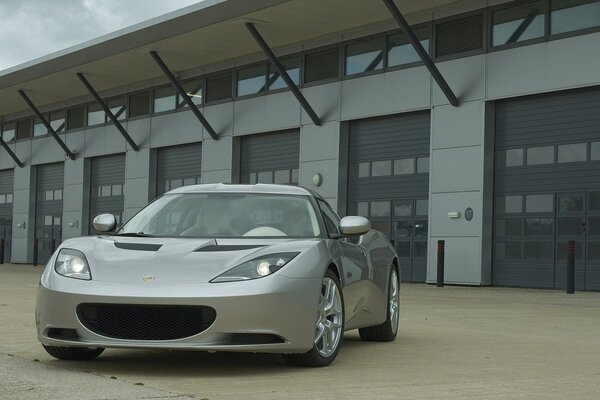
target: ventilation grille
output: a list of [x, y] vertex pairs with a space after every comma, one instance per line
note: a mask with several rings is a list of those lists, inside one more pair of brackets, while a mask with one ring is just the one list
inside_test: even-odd
[[50, 338], [62, 340], [68, 340], [75, 341], [79, 340], [79, 336], [76, 330], [74, 329], [52, 328], [49, 328], [47, 332], [46, 336]]
[[199, 306], [141, 305], [105, 304], [80, 304], [77, 310], [79, 318], [83, 325], [94, 333], [111, 338], [135, 340], [171, 340], [180, 339], [196, 335], [204, 331], [215, 321], [216, 313], [211, 307]]
[[483, 49], [483, 28], [484, 22], [482, 14], [479, 14], [438, 24], [436, 27], [436, 57], [441, 57], [470, 51]]
[[271, 344], [284, 343], [284, 340], [280, 337], [276, 335], [272, 334], [256, 333], [238, 333], [232, 335], [231, 340], [231, 345], [252, 345]]

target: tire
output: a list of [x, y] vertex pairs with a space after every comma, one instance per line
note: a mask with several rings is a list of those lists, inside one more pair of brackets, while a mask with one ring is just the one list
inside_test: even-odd
[[388, 288], [387, 317], [385, 322], [380, 325], [358, 329], [360, 337], [363, 341], [382, 342], [389, 342], [394, 341], [397, 336], [400, 310], [399, 305], [399, 291], [400, 289], [398, 275], [395, 265], [391, 270]]
[[90, 348], [68, 347], [47, 346], [43, 346], [47, 353], [56, 358], [61, 360], [78, 361], [89, 361], [95, 359], [106, 349], [102, 348]]
[[[315, 330], [314, 346], [311, 350], [305, 353], [296, 353], [283, 355], [284, 359], [289, 363], [293, 365], [307, 367], [322, 367], [327, 366], [333, 362], [337, 356], [343, 340], [345, 309], [344, 308], [343, 295], [338, 277], [330, 270], [327, 271], [323, 279], [320, 296], [318, 315], [319, 316]], [[327, 296], [329, 301], [325, 302]]]

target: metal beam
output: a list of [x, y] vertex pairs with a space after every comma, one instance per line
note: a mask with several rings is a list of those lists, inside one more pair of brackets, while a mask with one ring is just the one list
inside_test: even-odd
[[0, 144], [8, 153], [18, 166], [22, 168], [24, 167], [24, 165], [12, 150], [8, 145], [3, 139], [4, 138], [0, 137]]
[[394, 0], [383, 0], [384, 3], [417, 53], [422, 61], [430, 72], [444, 94], [451, 104], [456, 107], [459, 106], [459, 101], [436, 66], [428, 53], [424, 48], [400, 11], [394, 2]]
[[203, 126], [204, 128], [214, 140], [218, 140], [218, 136], [216, 132], [200, 111], [197, 106], [193, 101], [161, 58], [156, 51], [150, 51], [150, 54], [173, 86]]
[[245, 23], [246, 27], [253, 37], [265, 55], [275, 67], [287, 86], [296, 98], [316, 126], [321, 126], [321, 121], [302, 93], [286, 71], [285, 68], [277, 58], [271, 49], [255, 27], [253, 23]]
[[91, 85], [82, 73], [77, 73], [77, 76], [82, 83], [93, 97], [94, 97], [96, 101], [102, 108], [106, 114], [116, 127], [134, 151], [138, 151], [139, 147], [131, 137], [125, 129], [120, 122], [97, 92]]
[[41, 121], [51, 135], [61, 147], [69, 158], [72, 160], [75, 160], [76, 156], [66, 145], [51, 125], [46, 119], [35, 105], [23, 90], [18, 90], [18, 92], [34, 113]]

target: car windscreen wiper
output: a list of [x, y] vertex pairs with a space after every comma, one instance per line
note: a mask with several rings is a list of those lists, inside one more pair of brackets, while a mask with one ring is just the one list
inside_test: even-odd
[[132, 232], [129, 232], [125, 233], [118, 233], [113, 236], [133, 237], [154, 237], [154, 235], [147, 234], [143, 232], [136, 232], [138, 233]]

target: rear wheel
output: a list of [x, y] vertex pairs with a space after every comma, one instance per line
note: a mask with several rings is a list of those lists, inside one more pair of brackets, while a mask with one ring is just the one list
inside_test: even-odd
[[295, 365], [309, 367], [322, 367], [331, 364], [338, 354], [342, 342], [344, 323], [344, 313], [343, 296], [340, 283], [335, 274], [329, 269], [323, 279], [321, 289], [317, 322], [315, 329], [314, 345], [312, 349], [306, 353], [286, 354], [283, 356], [288, 363]]
[[64, 360], [77, 361], [87, 361], [92, 360], [98, 357], [105, 349], [103, 348], [90, 348], [68, 347], [47, 346], [43, 345], [44, 349], [52, 356], [58, 359]]
[[388, 300], [387, 315], [386, 321], [383, 324], [359, 329], [359, 333], [362, 340], [367, 341], [372, 341], [387, 342], [395, 340], [398, 330], [400, 310], [399, 307], [399, 281], [397, 271], [394, 266], [390, 275]]

